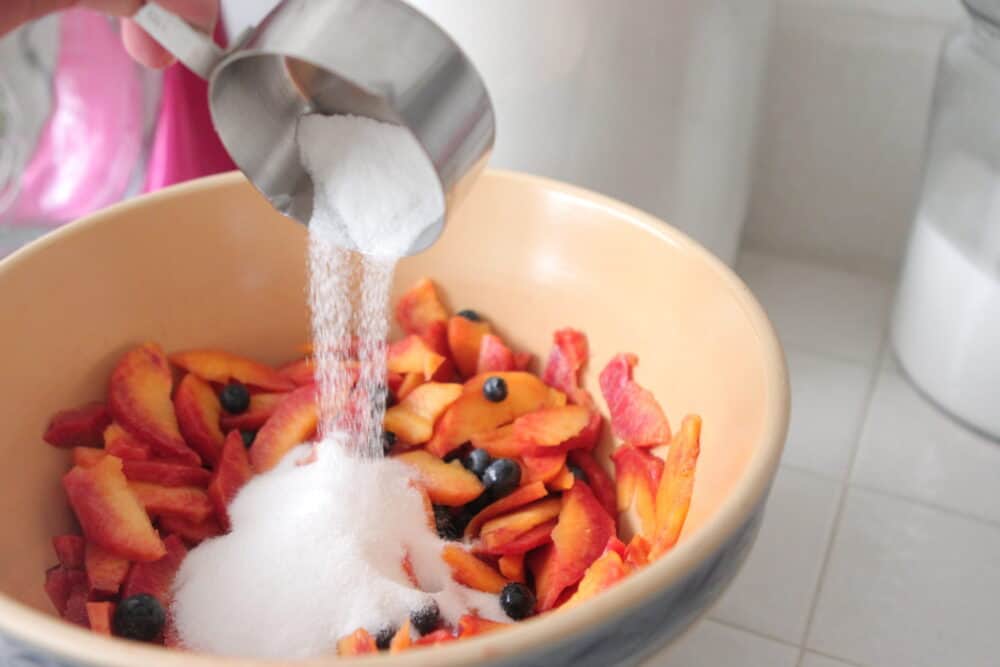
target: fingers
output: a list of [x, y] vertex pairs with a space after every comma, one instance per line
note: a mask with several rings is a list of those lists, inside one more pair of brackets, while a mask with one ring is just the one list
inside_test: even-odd
[[[133, 22], [125, 19], [122, 28], [124, 44], [128, 52], [139, 62], [151, 68], [163, 68], [175, 62], [173, 56]], [[214, 29], [219, 17], [219, 0], [157, 0], [157, 4], [179, 15], [193, 25], [210, 34]], [[95, 0], [101, 2], [120, 2], [129, 0]]]

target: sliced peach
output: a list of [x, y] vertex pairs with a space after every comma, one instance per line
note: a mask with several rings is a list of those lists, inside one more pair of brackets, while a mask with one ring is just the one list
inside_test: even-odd
[[205, 489], [191, 486], [183, 487], [171, 487], [145, 482], [129, 482], [129, 488], [145, 509], [148, 514], [156, 516], [175, 516], [195, 522], [205, 521], [213, 513], [213, 508]]
[[400, 454], [396, 459], [414, 467], [418, 472], [420, 482], [434, 503], [449, 506], [461, 506], [480, 496], [485, 489], [478, 477], [464, 468], [459, 461], [446, 462], [421, 449]]
[[82, 569], [84, 565], [86, 542], [83, 537], [75, 535], [63, 535], [52, 538], [52, 544], [58, 560], [61, 565], [70, 569]]
[[484, 523], [480, 531], [480, 538], [485, 549], [493, 551], [499, 546], [511, 541], [522, 534], [539, 525], [557, 517], [561, 513], [562, 501], [556, 497], [537, 501], [508, 514], [491, 519]]
[[548, 489], [559, 492], [569, 490], [575, 483], [575, 476], [568, 467], [564, 465], [562, 469], [550, 480], [546, 484]]
[[525, 583], [526, 579], [525, 574], [525, 553], [502, 555], [498, 560], [498, 566], [501, 574], [510, 581]]
[[208, 488], [208, 496], [215, 510], [215, 514], [223, 530], [228, 531], [230, 527], [230, 521], [227, 508], [240, 489], [251, 479], [254, 473], [252, 468], [241, 436], [238, 431], [231, 431], [226, 438], [219, 464], [214, 473]]
[[668, 421], [661, 407], [651, 392], [638, 385], [633, 379], [633, 370], [639, 358], [631, 354], [618, 354], [600, 373], [600, 387], [610, 410], [612, 428], [615, 435], [627, 444], [648, 447], [668, 443], [671, 437], [671, 432]]
[[402, 400], [404, 399], [418, 387], [422, 385], [425, 381], [423, 373], [409, 373], [405, 375], [396, 392], [397, 399]]
[[400, 653], [412, 647], [411, 630], [411, 624], [408, 618], [394, 635], [390, 642], [389, 649], [390, 654], [395, 654]]
[[617, 493], [615, 484], [602, 464], [598, 462], [591, 452], [582, 450], [571, 450], [568, 456], [569, 462], [575, 464], [583, 471], [587, 478], [587, 482], [590, 488], [610, 517], [617, 517]]
[[232, 430], [256, 430], [261, 428], [274, 413], [280, 403], [289, 394], [285, 393], [258, 393], [250, 396], [250, 404], [247, 411], [238, 415], [222, 414], [220, 421], [221, 429], [227, 433]]
[[[465, 383], [462, 396], [448, 408], [436, 425], [434, 435], [426, 449], [440, 458], [468, 441], [474, 435], [489, 432], [513, 421], [523, 415], [545, 407], [553, 407], [565, 404], [565, 395], [548, 387], [537, 378], [529, 373], [517, 372], [479, 375]], [[500, 402], [492, 402], [486, 399], [482, 390], [483, 385], [489, 377], [501, 377], [505, 382], [509, 391], [506, 399]]]
[[489, 534], [472, 550], [477, 554], [496, 556], [522, 554], [526, 553], [551, 542], [551, 534], [557, 522], [557, 519], [551, 519], [528, 530], [507, 541], [499, 541], [493, 532]]
[[129, 560], [121, 557], [94, 543], [89, 543], [86, 548], [85, 555], [85, 568], [92, 591], [106, 595], [117, 595], [123, 582], [128, 574], [130, 564]]
[[169, 609], [172, 598], [172, 587], [174, 579], [187, 553], [187, 549], [179, 537], [171, 535], [164, 539], [166, 554], [155, 562], [134, 563], [130, 570], [123, 587], [122, 594], [122, 599], [141, 594], [147, 594], [156, 597], [163, 605], [165, 609]]
[[523, 485], [537, 482], [549, 483], [565, 468], [568, 454], [562, 450], [550, 453], [537, 454], [525, 454], [521, 456], [520, 461], [523, 473], [521, 483]]
[[274, 468], [290, 450], [313, 437], [318, 422], [317, 391], [314, 385], [299, 388], [287, 394], [278, 405], [273, 414], [259, 431], [250, 450], [250, 460], [255, 471], [261, 473]]
[[494, 458], [514, 458], [519, 456], [527, 450], [528, 445], [516, 438], [513, 423], [494, 430], [470, 436], [470, 441], [475, 448], [484, 449]]
[[655, 533], [657, 524], [655, 498], [662, 475], [664, 465], [662, 461], [645, 450], [629, 445], [622, 445], [611, 455], [616, 469], [617, 507], [618, 512], [632, 512], [637, 520], [640, 534], [651, 536]]
[[571, 402], [593, 410], [595, 405], [590, 393], [580, 387], [580, 374], [588, 359], [589, 354], [587, 337], [582, 332], [569, 328], [558, 330], [554, 335], [554, 346], [551, 351], [542, 377], [547, 384], [564, 392]]
[[627, 568], [634, 571], [649, 564], [650, 560], [650, 553], [652, 546], [648, 540], [642, 534], [635, 534], [625, 549], [624, 561]]
[[111, 415], [104, 403], [95, 402], [73, 409], [61, 411], [53, 416], [43, 436], [44, 440], [51, 445], [62, 448], [83, 447], [102, 447], [104, 430], [111, 421]]
[[587, 484], [579, 483], [563, 495], [563, 506], [556, 526], [552, 532], [552, 546], [541, 549], [544, 553], [532, 560], [535, 577], [539, 611], [545, 611], [554, 607], [564, 590], [578, 583], [587, 569], [603, 552], [609, 540], [615, 533], [615, 526], [612, 519], [601, 505]]
[[563, 443], [560, 447], [568, 451], [576, 449], [580, 449], [590, 451], [596, 448], [600, 441], [605, 419], [599, 413], [595, 411], [590, 413], [590, 417], [588, 423], [579, 434]]
[[111, 602], [86, 602], [86, 610], [90, 629], [97, 634], [108, 637], [112, 637], [112, 621], [115, 611], [116, 605]]
[[147, 343], [129, 351], [121, 358], [112, 373], [109, 384], [108, 407], [113, 417], [124, 429], [144, 443], [148, 444], [163, 456], [189, 461], [193, 464], [201, 464], [199, 456], [189, 448], [181, 435], [171, 399], [172, 373], [162, 349], [157, 344]]
[[413, 645], [416, 646], [431, 646], [454, 641], [458, 638], [447, 629], [439, 629], [425, 635], [416, 640]]
[[503, 342], [499, 337], [493, 334], [487, 333], [481, 339], [476, 370], [477, 374], [496, 372], [516, 371], [513, 352]]
[[479, 534], [480, 528], [489, 520], [545, 497], [547, 492], [543, 483], [537, 482], [519, 487], [508, 495], [488, 505], [472, 518], [467, 525], [464, 532], [466, 538], [474, 537]]
[[529, 371], [534, 363], [535, 355], [529, 352], [514, 352], [514, 366], [513, 370], [518, 371]]
[[201, 456], [202, 460], [211, 466], [216, 464], [220, 456], [224, 437], [219, 425], [222, 409], [219, 399], [211, 385], [192, 373], [187, 373], [178, 385], [173, 400], [179, 428], [187, 443]]
[[384, 422], [385, 429], [394, 433], [405, 442], [411, 444], [423, 444], [431, 438], [434, 424], [442, 413], [462, 394], [462, 384], [428, 382], [416, 388], [397, 404], [386, 411]]
[[164, 553], [164, 547], [141, 504], [133, 494], [123, 473], [121, 460], [113, 456], [107, 455], [90, 468], [75, 467], [63, 477], [63, 485], [71, 505], [88, 540], [130, 560], [151, 561], [160, 558]]
[[387, 354], [387, 371], [406, 374], [415, 373], [421, 373], [424, 380], [431, 380], [439, 368], [445, 361], [445, 357], [431, 349], [419, 335], [411, 335], [389, 346]]
[[447, 337], [451, 355], [462, 377], [468, 378], [476, 375], [482, 339], [491, 332], [489, 324], [481, 321], [475, 322], [460, 316], [453, 316], [448, 320]]
[[518, 439], [528, 442], [539, 448], [556, 447], [578, 436], [591, 422], [591, 412], [586, 408], [576, 405], [568, 405], [559, 407], [544, 408], [521, 416], [514, 423], [515, 434]]
[[446, 357], [446, 361], [439, 369], [434, 379], [440, 381], [450, 381], [457, 378], [457, 372], [451, 359], [447, 332], [448, 330], [447, 321], [434, 321], [423, 332], [419, 334], [431, 349], [442, 356]]
[[65, 614], [69, 598], [77, 591], [82, 591], [84, 596], [88, 595], [89, 586], [85, 572], [77, 569], [71, 569], [58, 565], [46, 571], [45, 590], [54, 607], [61, 617]]
[[434, 284], [429, 278], [422, 278], [400, 297], [395, 306], [395, 318], [406, 334], [422, 334], [436, 322], [446, 322], [448, 318], [448, 311], [441, 302]]
[[457, 626], [457, 631], [458, 637], [463, 638], [485, 634], [497, 630], [509, 627], [511, 624], [487, 620], [475, 615], [467, 614], [460, 617]]
[[207, 487], [212, 475], [209, 471], [203, 468], [155, 461], [142, 461], [124, 460], [123, 465], [123, 471], [128, 481], [141, 482], [148, 482], [170, 487], [190, 486]]
[[209, 382], [224, 384], [234, 381], [266, 391], [285, 392], [295, 388], [294, 382], [269, 366], [228, 352], [217, 350], [190, 350], [170, 355], [169, 362]]
[[89, 593], [88, 588], [85, 584], [82, 588], [78, 585], [72, 589], [66, 602], [65, 608], [62, 614], [63, 619], [69, 622], [85, 628], [89, 627], [89, 621], [86, 606], [89, 599]]
[[580, 582], [576, 592], [562, 607], [568, 608], [573, 606], [593, 597], [616, 584], [627, 576], [628, 571], [619, 553], [613, 550], [608, 550], [589, 566]]
[[448, 544], [442, 549], [442, 558], [451, 568], [453, 578], [459, 583], [479, 591], [498, 594], [504, 587], [509, 582], [492, 567], [458, 545]]
[[696, 466], [700, 451], [700, 437], [702, 422], [700, 416], [690, 415], [683, 419], [680, 431], [671, 443], [656, 496], [656, 532], [652, 541], [651, 558], [655, 559], [670, 549], [676, 544], [684, 525], [692, 497]]
[[363, 628], [360, 628], [349, 635], [341, 639], [337, 643], [337, 655], [342, 656], [353, 656], [376, 653], [378, 649], [372, 636]]
[[[105, 452], [124, 460], [134, 460], [143, 461], [153, 458], [152, 447], [125, 430], [120, 424], [112, 422], [104, 431]], [[193, 462], [189, 465], [200, 465], [200, 460], [196, 463]]]
[[223, 534], [223, 530], [216, 517], [212, 516], [201, 522], [194, 522], [174, 516], [163, 516], [159, 518], [159, 526], [164, 533], [176, 535], [189, 544], [196, 545], [203, 541]]
[[315, 383], [315, 359], [310, 356], [285, 364], [277, 369], [278, 373], [288, 379], [297, 386], [303, 386]]
[[73, 449], [73, 461], [74, 465], [86, 468], [94, 465], [105, 456], [106, 452], [102, 450], [88, 447], [77, 447]]

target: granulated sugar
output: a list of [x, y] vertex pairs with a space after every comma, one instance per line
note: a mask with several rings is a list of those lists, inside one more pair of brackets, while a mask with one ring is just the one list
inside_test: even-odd
[[[453, 623], [464, 613], [476, 613], [491, 620], [507, 620], [496, 597], [457, 585], [440, 555], [444, 544], [428, 524], [421, 495], [413, 486], [413, 472], [402, 463], [382, 458], [381, 434], [383, 418], [388, 297], [395, 265], [427, 228], [440, 220], [445, 207], [433, 168], [407, 130], [361, 118], [307, 116], [300, 120], [298, 137], [303, 162], [313, 179], [316, 197], [309, 232], [310, 299], [320, 411], [319, 441], [314, 462], [304, 465], [309, 447], [293, 450], [277, 468], [250, 481], [229, 508], [233, 529], [228, 535], [204, 542], [187, 556], [176, 581], [172, 611], [182, 645], [195, 650], [235, 656], [294, 659], [334, 653], [337, 640], [362, 627], [374, 634], [385, 627], [401, 625], [411, 613], [436, 600], [444, 620]], [[420, 587], [413, 587], [401, 565], [408, 554]], [[354, 358], [359, 362], [357, 383], [349, 367]]]
[[[321, 446], [316, 462], [302, 467], [295, 464], [309, 453], [308, 447], [291, 452], [276, 469], [248, 483], [229, 508], [233, 526], [231, 534], [205, 542], [188, 555], [175, 582], [176, 593], [173, 611], [180, 636], [186, 648], [231, 656], [295, 659], [331, 653], [338, 639], [362, 626], [374, 634], [386, 625], [397, 625], [432, 599], [438, 603], [443, 617], [452, 622], [471, 609], [488, 619], [509, 621], [499, 607], [497, 596], [476, 592], [455, 583], [440, 555], [444, 543], [428, 527], [419, 493], [411, 485], [411, 469], [394, 460], [364, 461], [347, 453], [342, 441], [332, 439]], [[401, 564], [409, 552], [415, 574], [425, 592], [411, 587]]]

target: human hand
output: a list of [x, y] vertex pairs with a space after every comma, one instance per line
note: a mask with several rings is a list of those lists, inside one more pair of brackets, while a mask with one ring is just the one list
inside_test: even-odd
[[[122, 36], [126, 49], [137, 61], [151, 68], [162, 68], [174, 63], [174, 57], [127, 17], [132, 15], [144, 4], [144, 0], [0, 0], [0, 36], [29, 21], [51, 13], [75, 7], [87, 8], [113, 15], [123, 17]], [[158, 4], [184, 18], [193, 25], [210, 33], [214, 28], [219, 16], [219, 0], [156, 0]]]

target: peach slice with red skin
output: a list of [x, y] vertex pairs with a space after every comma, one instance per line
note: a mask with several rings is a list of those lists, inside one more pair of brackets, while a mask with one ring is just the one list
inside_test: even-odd
[[115, 612], [116, 606], [113, 602], [86, 602], [86, 609], [89, 628], [96, 634], [108, 637], [112, 637], [112, 620]]
[[555, 518], [536, 526], [523, 533], [518, 535], [507, 541], [498, 542], [493, 532], [489, 534], [472, 550], [477, 554], [492, 556], [497, 556], [523, 554], [549, 543], [551, 539], [551, 534], [557, 522]]
[[86, 542], [83, 537], [75, 535], [63, 535], [52, 538], [52, 544], [58, 560], [61, 565], [70, 569], [82, 569], [84, 565]]
[[412, 644], [415, 646], [432, 646], [453, 641], [454, 641], [458, 638], [447, 629], [439, 629], [421, 637]]
[[404, 376], [402, 381], [396, 391], [397, 400], [403, 400], [418, 387], [422, 385], [425, 381], [424, 377], [422, 373], [409, 373]]
[[337, 643], [337, 655], [342, 656], [355, 656], [376, 653], [378, 649], [372, 636], [363, 628], [360, 628], [349, 635], [341, 639]]
[[434, 283], [429, 278], [422, 278], [401, 296], [396, 303], [394, 314], [396, 319], [406, 334], [422, 334], [430, 327], [438, 322], [445, 323], [448, 319], [448, 311], [441, 302]]
[[287, 394], [278, 405], [270, 419], [260, 429], [248, 454], [255, 472], [262, 473], [275, 467], [290, 450], [314, 436], [318, 420], [317, 393], [315, 385], [309, 385], [295, 390]]
[[578, 483], [563, 495], [563, 506], [556, 525], [551, 534], [552, 546], [543, 548], [532, 560], [535, 577], [539, 611], [545, 611], [554, 607], [564, 590], [578, 583], [588, 568], [603, 552], [609, 540], [615, 533], [614, 522], [586, 484]]
[[487, 620], [475, 615], [467, 614], [459, 618], [457, 625], [457, 637], [464, 638], [485, 634], [489, 632], [509, 627], [511, 624]]
[[656, 496], [656, 533], [652, 540], [651, 558], [655, 559], [670, 549], [676, 544], [684, 525], [692, 497], [696, 466], [700, 451], [700, 437], [702, 422], [700, 416], [690, 415], [683, 419], [680, 431], [671, 443]]
[[650, 560], [650, 553], [652, 546], [647, 538], [640, 534], [635, 534], [626, 547], [623, 558], [626, 568], [632, 571], [636, 570], [649, 564]]
[[431, 349], [425, 341], [419, 336], [414, 334], [390, 345], [387, 354], [387, 371], [392, 372], [406, 374], [420, 373], [425, 381], [431, 380], [445, 360], [445, 357]]
[[586, 474], [588, 486], [611, 518], [617, 517], [617, 491], [614, 482], [603, 466], [596, 459], [591, 452], [582, 450], [571, 450], [568, 455], [569, 462], [578, 466]]
[[507, 372], [516, 370], [514, 354], [503, 342], [499, 337], [488, 332], [481, 338], [476, 369], [477, 374], [496, 372]]
[[70, 503], [88, 540], [130, 560], [145, 561], [158, 560], [165, 552], [164, 545], [139, 501], [132, 492], [122, 470], [121, 459], [107, 455], [90, 468], [75, 467], [63, 477], [63, 485]]
[[[437, 422], [434, 435], [427, 446], [428, 451], [439, 457], [443, 457], [469, 440], [474, 435], [493, 431], [523, 415], [545, 407], [555, 407], [565, 404], [565, 395], [548, 387], [535, 376], [525, 372], [511, 372], [478, 375], [464, 384], [462, 396], [450, 406]], [[509, 391], [506, 399], [500, 402], [492, 402], [486, 399], [482, 391], [483, 384], [489, 377], [501, 377], [505, 382]]]
[[483, 338], [490, 333], [490, 327], [488, 323], [480, 321], [476, 322], [461, 316], [454, 316], [449, 319], [447, 327], [447, 337], [452, 359], [462, 377], [469, 378], [476, 375], [480, 354], [480, 349]]
[[389, 649], [390, 654], [395, 654], [400, 653], [412, 647], [411, 630], [411, 624], [408, 618], [396, 632], [390, 642]]
[[649, 447], [667, 443], [671, 438], [671, 430], [667, 419], [661, 407], [651, 392], [638, 385], [633, 378], [633, 370], [638, 362], [638, 356], [630, 354], [619, 354], [609, 362], [600, 375], [599, 382], [610, 412], [612, 428], [615, 435], [627, 444]]
[[542, 453], [545, 449], [557, 447], [579, 436], [591, 423], [592, 415], [588, 409], [577, 405], [566, 405], [558, 407], [543, 408], [519, 417], [514, 423], [515, 436], [520, 440], [530, 443], [536, 448], [536, 453]]
[[127, 479], [131, 482], [147, 482], [164, 486], [177, 487], [195, 486], [200, 487], [207, 487], [213, 473], [203, 468], [155, 461], [140, 461], [124, 460], [123, 465], [123, 471]]
[[292, 382], [295, 386], [304, 386], [315, 382], [315, 359], [310, 356], [284, 364], [277, 369], [278, 373]]
[[125, 353], [112, 372], [109, 384], [108, 407], [115, 421], [136, 438], [156, 450], [160, 455], [200, 465], [200, 457], [188, 447], [180, 432], [171, 397], [173, 378], [166, 356], [157, 344], [146, 343]]
[[220, 422], [221, 430], [227, 433], [232, 430], [259, 430], [276, 411], [277, 407], [288, 394], [284, 393], [258, 393], [251, 395], [249, 408], [243, 414], [233, 415], [226, 413], [221, 414]]
[[93, 543], [86, 545], [85, 558], [85, 568], [90, 586], [93, 592], [105, 595], [116, 595], [128, 573], [130, 565], [129, 561]]
[[69, 599], [76, 591], [82, 591], [85, 597], [88, 593], [89, 587], [84, 570], [66, 568], [60, 564], [46, 571], [46, 578], [44, 588], [55, 609], [62, 617], [65, 613]]
[[88, 468], [94, 465], [103, 458], [107, 454], [104, 450], [87, 447], [75, 447], [72, 452], [73, 464], [79, 467]]
[[622, 445], [611, 455], [616, 469], [615, 479], [617, 494], [617, 512], [633, 512], [638, 522], [640, 534], [651, 536], [655, 533], [657, 525], [655, 496], [663, 473], [664, 462], [644, 449], [637, 448], [631, 445]]
[[509, 554], [500, 556], [498, 560], [498, 567], [502, 575], [506, 578], [511, 581], [522, 583], [526, 583], [525, 570], [525, 553]]
[[519, 487], [508, 495], [488, 505], [472, 518], [465, 528], [464, 535], [467, 539], [477, 536], [480, 529], [487, 521], [540, 499], [545, 498], [548, 494], [543, 483], [538, 482]]
[[74, 580], [74, 585], [70, 592], [63, 611], [62, 616], [66, 621], [85, 628], [89, 627], [89, 621], [86, 608], [86, 604], [90, 598], [89, 588], [84, 577], [82, 586], [78, 580]]
[[554, 346], [551, 351], [543, 373], [543, 380], [549, 385], [564, 392], [571, 403], [593, 410], [595, 405], [590, 393], [580, 387], [580, 374], [589, 357], [588, 340], [582, 332], [569, 328], [558, 330], [554, 335]]
[[226, 384], [233, 381], [265, 391], [278, 392], [287, 392], [295, 388], [294, 382], [269, 366], [225, 351], [208, 349], [199, 349], [180, 352], [170, 355], [169, 359], [171, 363], [197, 376], [206, 381], [221, 384]]
[[160, 528], [164, 533], [176, 535], [189, 544], [196, 545], [207, 539], [225, 534], [217, 518], [213, 515], [201, 522], [194, 522], [174, 516], [161, 516], [158, 521]]
[[104, 403], [94, 402], [77, 408], [61, 411], [53, 416], [42, 438], [49, 444], [61, 448], [84, 447], [102, 447], [104, 430], [110, 423], [112, 418]]
[[[118, 423], [112, 422], [104, 431], [105, 452], [124, 460], [135, 460], [144, 461], [153, 458], [153, 452], [151, 446], [137, 438], [123, 428]], [[200, 461], [196, 463], [188, 461], [188, 465], [200, 465]]]
[[130, 482], [128, 486], [149, 515], [158, 516], [175, 516], [195, 522], [205, 521], [213, 513], [213, 507], [205, 489], [191, 486], [179, 487], [171, 487], [145, 482]]
[[608, 549], [596, 560], [590, 566], [585, 573], [579, 584], [576, 592], [564, 603], [563, 608], [569, 608], [595, 596], [601, 592], [608, 589], [623, 579], [628, 575], [628, 570], [618, 552], [612, 549]]
[[550, 453], [537, 454], [523, 454], [520, 459], [522, 469], [522, 485], [538, 482], [549, 483], [555, 478], [566, 465], [567, 455], [563, 450]]
[[470, 441], [473, 447], [487, 451], [492, 458], [514, 458], [519, 456], [527, 450], [527, 444], [517, 439], [514, 430], [514, 424], [509, 424], [494, 430], [470, 436]]
[[405, 442], [414, 445], [426, 443], [432, 437], [434, 424], [440, 416], [463, 393], [461, 384], [429, 382], [421, 385], [408, 394], [397, 404], [386, 411], [384, 422], [385, 430], [392, 432]]
[[254, 473], [252, 468], [241, 436], [238, 431], [231, 431], [226, 438], [219, 464], [214, 473], [208, 487], [208, 496], [215, 510], [215, 514], [223, 530], [228, 531], [231, 527], [228, 511], [228, 506], [241, 488], [252, 478]]
[[458, 545], [448, 544], [442, 549], [442, 559], [448, 564], [451, 569], [454, 580], [461, 584], [482, 592], [498, 594], [509, 582], [492, 567]]
[[222, 408], [219, 399], [211, 385], [192, 373], [187, 373], [178, 385], [173, 398], [175, 411], [180, 431], [189, 445], [201, 456], [202, 460], [211, 466], [215, 466], [220, 456], [224, 437], [219, 425]]
[[484, 549], [495, 552], [498, 547], [511, 541], [539, 525], [556, 518], [560, 513], [562, 506], [562, 501], [557, 498], [549, 498], [532, 503], [507, 514], [486, 521], [482, 526], [480, 532], [480, 539]]
[[559, 492], [569, 490], [575, 483], [575, 477], [571, 470], [565, 464], [562, 469], [550, 480], [546, 483], [546, 487], [550, 490]]
[[434, 503], [449, 506], [461, 506], [479, 497], [485, 489], [478, 477], [464, 468], [459, 461], [446, 462], [423, 450], [414, 450], [399, 455], [393, 458], [414, 467], [417, 471], [420, 483]]
[[165, 609], [169, 609], [172, 598], [172, 585], [175, 577], [187, 553], [187, 549], [179, 537], [171, 535], [163, 539], [166, 551], [163, 557], [153, 562], [146, 562], [133, 564], [125, 581], [122, 592], [122, 599], [139, 594], [149, 594], [158, 599]]

